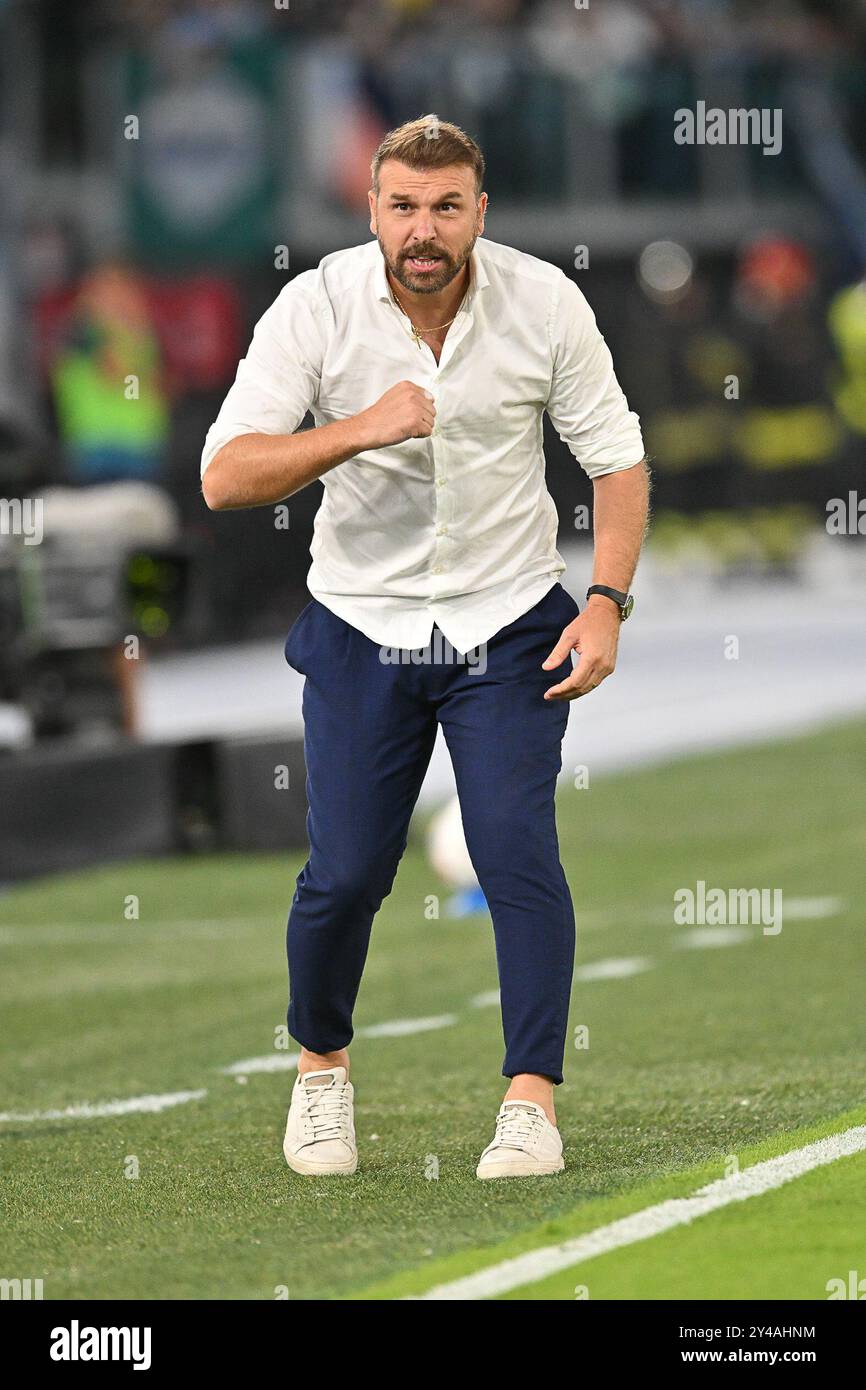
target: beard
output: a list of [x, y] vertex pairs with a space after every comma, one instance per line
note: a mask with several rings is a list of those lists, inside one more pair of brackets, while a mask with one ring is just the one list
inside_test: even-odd
[[434, 294], [440, 292], [449, 285], [462, 270], [468, 261], [477, 240], [477, 232], [457, 255], [453, 256], [443, 248], [428, 243], [413, 249], [411, 255], [417, 257], [436, 256], [441, 262], [436, 271], [423, 275], [412, 271], [407, 264], [410, 253], [401, 251], [395, 259], [388, 256], [381, 238], [377, 236], [378, 243], [388, 270], [394, 278], [404, 289], [417, 294]]

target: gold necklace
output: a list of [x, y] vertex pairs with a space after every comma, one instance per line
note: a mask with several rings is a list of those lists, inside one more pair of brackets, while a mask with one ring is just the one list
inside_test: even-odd
[[416, 325], [395, 294], [389, 287], [392, 300], [409, 321], [413, 337], [419, 349], [421, 348], [423, 335], [432, 334], [450, 326], [456, 320], [466, 296], [465, 294], [458, 309], [458, 313], [445, 324], [429, 329], [419, 329]]

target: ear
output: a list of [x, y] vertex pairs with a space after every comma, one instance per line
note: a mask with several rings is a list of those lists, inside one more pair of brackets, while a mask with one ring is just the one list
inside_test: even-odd
[[478, 207], [479, 227], [478, 234], [483, 235], [485, 223], [485, 215], [488, 204], [488, 195], [483, 191], [478, 200]]
[[370, 229], [373, 234], [377, 234], [376, 209], [376, 195], [373, 189], [368, 191], [368, 198], [370, 213]]

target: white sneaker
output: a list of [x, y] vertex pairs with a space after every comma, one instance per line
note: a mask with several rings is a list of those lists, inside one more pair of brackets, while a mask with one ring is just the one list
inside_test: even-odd
[[331, 1069], [305, 1073], [297, 1077], [292, 1094], [283, 1146], [283, 1151], [288, 1165], [296, 1172], [309, 1175], [351, 1174], [358, 1168], [353, 1113], [353, 1089], [344, 1066]]
[[476, 1170], [476, 1176], [481, 1179], [552, 1174], [564, 1169], [561, 1138], [558, 1130], [548, 1119], [542, 1107], [535, 1103], [518, 1100], [505, 1100], [497, 1116], [495, 1137], [483, 1152]]

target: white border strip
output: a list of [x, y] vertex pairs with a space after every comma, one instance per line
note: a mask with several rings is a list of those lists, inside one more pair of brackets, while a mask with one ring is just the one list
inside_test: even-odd
[[645, 1240], [736, 1201], [742, 1201], [778, 1187], [817, 1167], [866, 1149], [866, 1126], [859, 1126], [743, 1169], [736, 1175], [714, 1181], [688, 1197], [667, 1200], [558, 1245], [541, 1248], [491, 1266], [476, 1273], [432, 1288], [421, 1295], [408, 1296], [418, 1300], [484, 1300], [540, 1281], [557, 1272], [616, 1249]]

